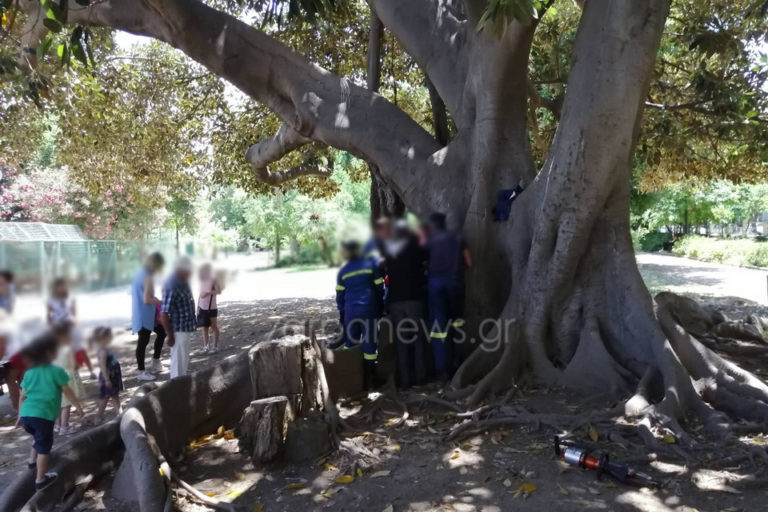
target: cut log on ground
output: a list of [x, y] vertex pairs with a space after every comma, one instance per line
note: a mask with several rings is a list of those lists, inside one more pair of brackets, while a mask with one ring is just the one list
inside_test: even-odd
[[277, 456], [283, 445], [288, 422], [293, 420], [288, 398], [284, 396], [277, 396], [253, 401], [244, 412], [243, 416], [237, 429], [239, 440], [240, 449], [252, 459], [255, 464], [271, 461]]

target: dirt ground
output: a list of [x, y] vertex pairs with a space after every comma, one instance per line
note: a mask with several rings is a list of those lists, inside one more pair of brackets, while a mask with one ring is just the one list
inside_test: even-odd
[[[545, 422], [507, 426], [448, 443], [445, 436], [462, 421], [454, 411], [424, 397], [440, 398], [437, 388], [429, 387], [400, 394], [399, 400], [407, 404], [409, 416], [400, 425], [404, 412], [398, 403], [377, 394], [340, 404], [342, 413], [354, 428], [343, 434], [340, 450], [304, 464], [255, 467], [237, 451], [237, 440], [218, 439], [188, 451], [186, 465], [176, 468], [182, 478], [202, 492], [233, 505], [242, 512], [311, 510], [422, 511], [540, 511], [543, 507], [558, 511], [624, 511], [727, 512], [768, 510], [766, 490], [760, 486], [737, 491], [742, 477], [761, 471], [765, 463], [759, 460], [726, 461], [727, 456], [740, 453], [768, 442], [763, 436], [746, 435], [733, 445], [715, 450], [700, 434], [697, 424], [688, 426], [697, 444], [685, 452], [672, 443], [652, 457], [632, 434], [633, 424], [616, 427], [614, 420], [587, 422], [572, 431], [567, 424], [553, 426]], [[217, 355], [192, 355], [192, 371], [203, 368], [264, 338], [274, 326], [287, 322], [301, 323], [308, 317], [335, 318], [333, 302], [329, 299], [281, 299], [222, 303], [220, 310], [225, 349]], [[554, 456], [552, 439], [557, 434], [595, 446], [595, 450], [608, 452], [616, 462], [626, 461], [662, 482], [661, 489], [637, 488], [597, 479], [595, 473], [564, 466]], [[573, 416], [575, 423], [592, 412], [616, 405], [566, 394], [560, 390], [526, 388], [509, 401], [507, 406], [527, 413]], [[0, 489], [24, 469], [29, 440], [6, 419], [0, 429]], [[111, 496], [109, 478], [90, 491], [77, 510], [135, 511], [135, 505], [117, 503]], [[126, 399], [138, 384], [133, 357], [134, 337], [123, 331], [115, 343], [126, 377]], [[733, 317], [764, 309], [761, 305], [738, 298], [712, 300]], [[92, 419], [96, 389], [94, 381], [85, 381], [89, 398], [86, 420], [75, 420], [85, 429]], [[185, 512], [210, 510], [180, 494], [176, 496], [176, 507]], [[764, 359], [745, 362], [764, 379], [768, 376]], [[200, 348], [200, 333], [193, 336], [193, 349]], [[375, 409], [372, 422], [363, 418]], [[56, 444], [67, 442], [67, 438], [57, 437]], [[608, 436], [618, 430], [624, 437]], [[167, 347], [163, 354], [167, 364]]]

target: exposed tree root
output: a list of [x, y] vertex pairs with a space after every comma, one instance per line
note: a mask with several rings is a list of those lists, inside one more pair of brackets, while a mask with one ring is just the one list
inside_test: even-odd
[[[758, 378], [717, 354], [748, 356], [768, 354], [768, 347], [763, 336], [764, 324], [758, 317], [737, 322], [728, 320], [718, 311], [703, 307], [692, 300], [669, 293], [662, 293], [656, 296], [656, 317], [655, 338], [648, 341], [653, 359], [643, 362], [623, 358], [608, 348], [609, 328], [598, 322], [583, 321], [581, 334], [569, 359], [562, 362], [564, 367], [555, 383], [584, 392], [588, 382], [597, 382], [603, 393], [615, 396], [624, 394], [625, 384], [634, 381], [635, 391], [612, 411], [615, 416], [635, 417], [634, 434], [640, 438], [647, 449], [687, 459], [687, 452], [696, 444], [682, 423], [694, 417], [699, 419], [711, 437], [720, 441], [733, 440], [735, 420], [747, 420], [752, 431], [764, 431], [768, 426], [768, 386]], [[473, 370], [485, 366], [480, 360], [496, 359], [496, 366], [480, 380], [459, 390], [452, 398], [464, 398], [471, 407], [515, 384], [515, 371], [530, 354], [521, 348], [522, 330], [514, 327], [508, 333], [504, 347], [489, 355], [479, 349], [474, 352], [453, 384], [464, 383]], [[458, 417], [473, 419], [458, 426], [448, 437], [453, 440], [491, 428], [522, 423], [539, 423], [561, 428], [565, 418], [520, 412], [506, 416], [498, 408], [483, 406], [473, 413], [461, 412]], [[658, 442], [666, 436], [674, 437], [674, 444]], [[530, 363], [529, 370], [546, 365]]]

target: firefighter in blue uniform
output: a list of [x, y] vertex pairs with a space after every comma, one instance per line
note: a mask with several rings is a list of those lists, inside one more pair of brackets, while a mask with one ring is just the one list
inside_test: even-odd
[[347, 262], [340, 270], [337, 277], [336, 294], [337, 306], [341, 316], [341, 322], [343, 326], [346, 347], [362, 344], [365, 384], [367, 389], [372, 388], [375, 381], [377, 357], [377, 347], [376, 332], [378, 320], [381, 316], [383, 308], [384, 281], [379, 267], [374, 260], [362, 256], [360, 244], [354, 241], [350, 241], [342, 243], [342, 249]]
[[429, 219], [430, 232], [427, 245], [429, 255], [428, 264], [428, 304], [430, 320], [430, 343], [432, 347], [435, 371], [438, 380], [445, 383], [450, 379], [456, 368], [456, 357], [458, 353], [454, 344], [455, 330], [464, 326], [463, 312], [464, 308], [464, 269], [472, 266], [471, 255], [460, 234], [447, 228], [445, 215], [441, 213], [433, 213]]

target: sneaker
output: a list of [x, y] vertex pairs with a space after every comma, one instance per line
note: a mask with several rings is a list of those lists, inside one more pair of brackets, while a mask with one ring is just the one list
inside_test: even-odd
[[58, 434], [62, 436], [66, 436], [70, 434], [71, 433], [71, 429], [67, 427], [61, 427], [59, 430]]
[[158, 372], [158, 373], [163, 371], [164, 369], [163, 365], [159, 359], [155, 359], [153, 358], [152, 360], [151, 367], [153, 371]]
[[138, 378], [139, 380], [146, 381], [151, 381], [155, 380], [155, 376], [151, 373], [147, 371], [146, 371], [139, 373]]
[[54, 425], [54, 429], [53, 427], [54, 432], [58, 434], [60, 432], [60, 428], [59, 425]]
[[34, 461], [27, 461], [27, 468], [31, 470], [36, 469], [37, 465], [36, 460], [32, 460]]
[[47, 488], [57, 480], [58, 476], [57, 472], [48, 472], [42, 481], [35, 481], [35, 487], [37, 491], [41, 491]]

